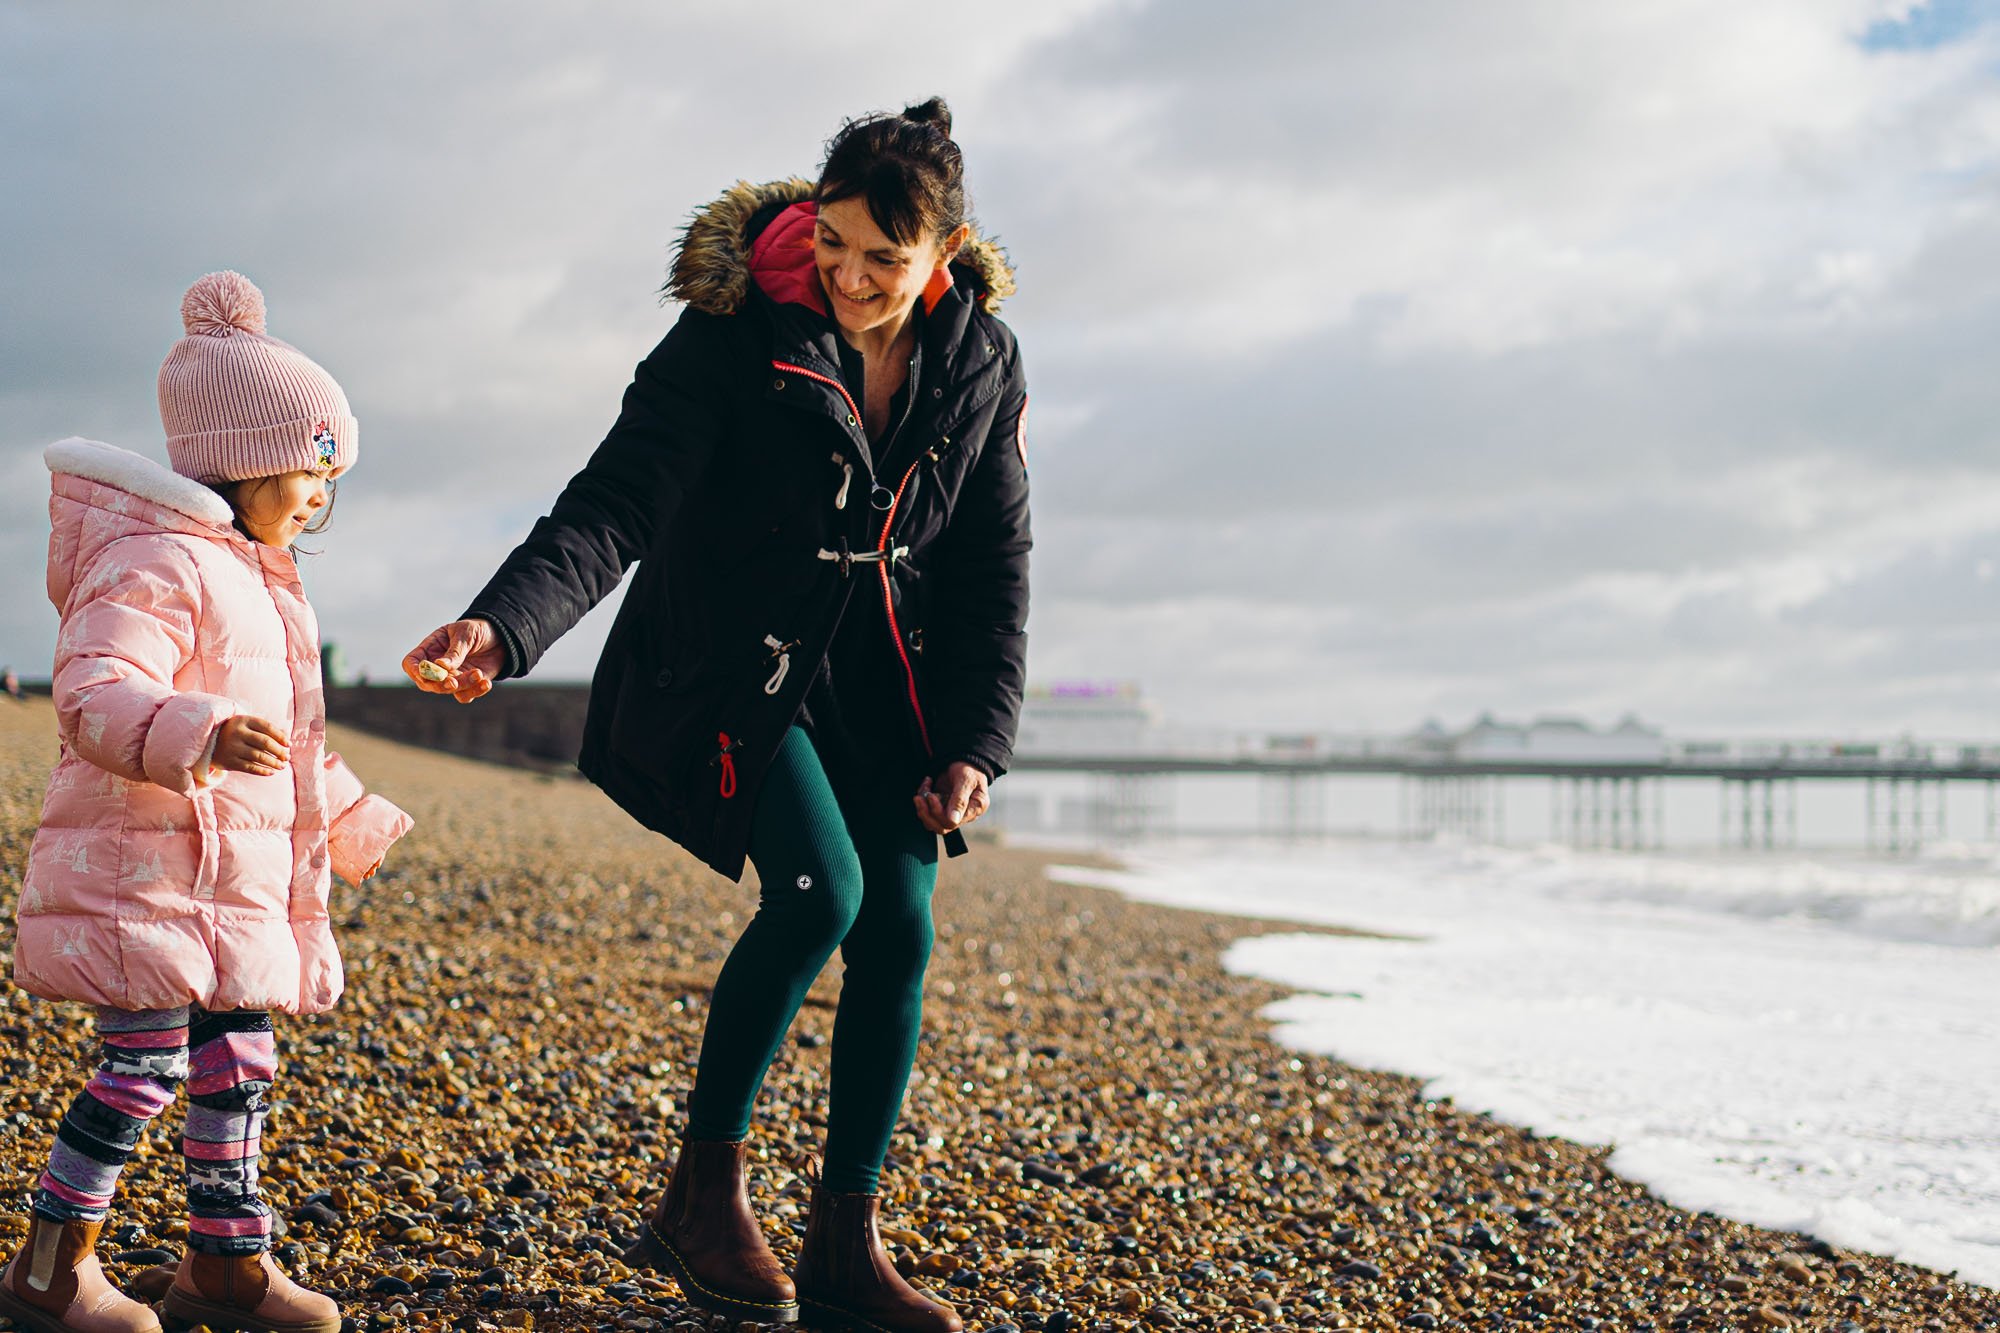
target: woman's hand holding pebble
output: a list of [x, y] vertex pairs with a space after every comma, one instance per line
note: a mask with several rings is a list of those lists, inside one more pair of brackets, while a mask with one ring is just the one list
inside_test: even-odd
[[[491, 622], [477, 617], [450, 623], [435, 630], [403, 659], [402, 666], [409, 678], [426, 692], [451, 694], [458, 702], [469, 703], [492, 690], [494, 679], [505, 667], [505, 650]], [[435, 665], [429, 674], [423, 669]]]

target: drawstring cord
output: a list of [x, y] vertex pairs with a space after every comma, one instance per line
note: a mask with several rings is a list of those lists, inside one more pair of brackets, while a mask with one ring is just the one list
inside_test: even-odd
[[772, 649], [777, 661], [776, 669], [763, 688], [766, 695], [774, 695], [779, 692], [788, 673], [790, 662], [790, 650], [798, 646], [798, 641], [782, 642], [773, 635], [765, 635], [764, 640], [765, 645]]
[[733, 741], [725, 731], [718, 734], [719, 754], [714, 762], [720, 765], [719, 795], [725, 799], [733, 798], [737, 789], [737, 777], [733, 754], [740, 746], [740, 741]]
[[844, 510], [848, 497], [854, 470], [853, 466], [842, 453], [836, 452], [832, 454], [832, 461], [841, 466], [843, 475], [841, 484], [834, 500], [834, 509]]

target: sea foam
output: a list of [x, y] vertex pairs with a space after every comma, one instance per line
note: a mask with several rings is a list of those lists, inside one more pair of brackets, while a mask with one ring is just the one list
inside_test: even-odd
[[1250, 843], [1149, 843], [1129, 853], [1125, 870], [1061, 868], [1058, 877], [1172, 905], [1374, 932], [1360, 936], [1282, 931], [1237, 942], [1224, 963], [1298, 992], [1266, 1010], [1286, 1045], [1428, 1080], [1427, 1092], [1544, 1132], [1615, 1147], [1610, 1166], [1677, 1204], [1892, 1256], [2000, 1288], [2000, 1061], [2000, 879], [1990, 850], [1960, 847], [1909, 860], [1799, 854], [1647, 854], [1355, 840], [1288, 849]]

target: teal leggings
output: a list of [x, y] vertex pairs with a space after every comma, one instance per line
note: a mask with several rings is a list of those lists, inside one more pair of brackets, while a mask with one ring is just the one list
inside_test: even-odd
[[714, 988], [689, 1110], [688, 1137], [707, 1140], [740, 1140], [749, 1130], [752, 1104], [809, 988], [837, 947], [845, 963], [831, 1049], [831, 1079], [823, 1183], [830, 1192], [875, 1191], [914, 1061], [921, 1016], [923, 982], [933, 938], [930, 904], [937, 874], [937, 838], [919, 824], [906, 792], [836, 793], [808, 732], [793, 726], [784, 737], [754, 811], [748, 851], [760, 879], [760, 907], [727, 957]]

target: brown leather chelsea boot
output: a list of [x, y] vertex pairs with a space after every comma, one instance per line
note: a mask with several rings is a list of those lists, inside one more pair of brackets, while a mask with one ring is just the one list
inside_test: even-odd
[[35, 1215], [25, 1244], [0, 1277], [0, 1311], [19, 1328], [37, 1333], [159, 1333], [161, 1324], [150, 1308], [116, 1290], [105, 1276], [94, 1250], [103, 1223], [59, 1222]]
[[793, 1284], [773, 1253], [751, 1210], [745, 1171], [745, 1142], [684, 1140], [664, 1197], [639, 1239], [622, 1257], [627, 1265], [664, 1271], [674, 1277], [688, 1302], [703, 1309], [742, 1320], [782, 1323], [797, 1322], [799, 1309]]
[[960, 1333], [964, 1325], [954, 1309], [908, 1284], [896, 1270], [881, 1241], [878, 1229], [878, 1194], [834, 1194], [815, 1187], [800, 1259], [794, 1274], [801, 1308], [808, 1322], [822, 1328], [862, 1330], [866, 1333]]

